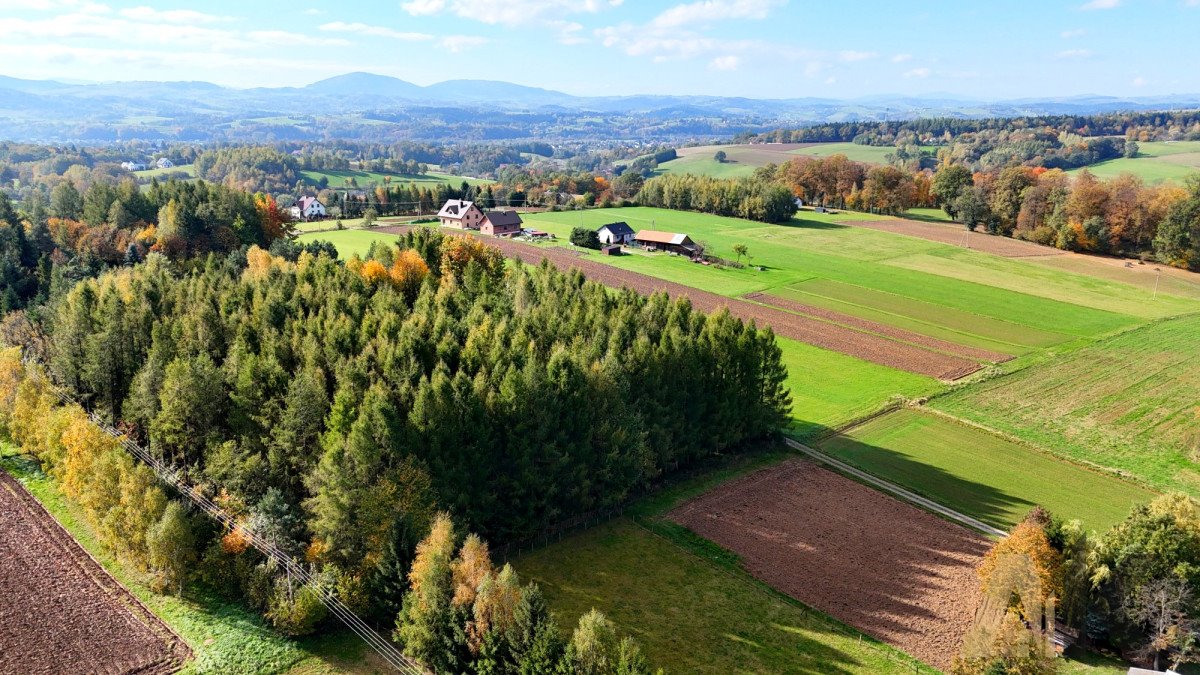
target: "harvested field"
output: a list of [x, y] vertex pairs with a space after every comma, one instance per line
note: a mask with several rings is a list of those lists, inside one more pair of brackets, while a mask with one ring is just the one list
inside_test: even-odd
[[[727, 307], [733, 315], [746, 320], [754, 320], [761, 326], [770, 326], [778, 335], [901, 370], [944, 380], [957, 380], [979, 369], [977, 362], [964, 358], [936, 352], [862, 331], [767, 306], [727, 297], [579, 257], [575, 252], [564, 248], [534, 245], [502, 238], [487, 238], [488, 243], [497, 247], [507, 256], [535, 266], [545, 259], [562, 269], [578, 268], [590, 279], [615, 288], [627, 287], [644, 295], [663, 291], [675, 298], [687, 297], [696, 309], [707, 312]], [[386, 232], [402, 234], [408, 227], [380, 228]]]
[[191, 653], [186, 644], [93, 560], [15, 479], [0, 470], [0, 599], [0, 673], [52, 674], [77, 672], [150, 675], [177, 671]]
[[[961, 225], [926, 222], [897, 218], [896, 219], [872, 221], [846, 220], [842, 224], [868, 228], [952, 245], [961, 246], [967, 231]], [[968, 245], [971, 249], [1004, 257], [1058, 256], [1067, 253], [1061, 250], [1026, 241], [978, 232], [969, 234]]]
[[753, 293], [744, 297], [755, 302], [769, 305], [792, 312], [806, 315], [877, 334], [892, 339], [948, 354], [974, 360], [992, 362], [1001, 362], [1012, 359], [1011, 355], [953, 343], [899, 328], [798, 302], [769, 294]]
[[947, 669], [973, 619], [978, 597], [975, 567], [991, 544], [983, 537], [806, 461], [793, 459], [734, 480], [676, 508], [668, 517], [739, 555], [747, 571], [776, 589], [940, 668]]

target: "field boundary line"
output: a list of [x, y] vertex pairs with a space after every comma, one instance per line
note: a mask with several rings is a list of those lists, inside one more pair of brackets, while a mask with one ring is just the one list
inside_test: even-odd
[[906, 502], [988, 535], [1001, 538], [1007, 535], [1005, 531], [943, 505], [931, 499], [924, 497], [891, 482], [868, 473], [791, 438], [785, 438], [784, 442], [790, 447], [818, 461], [834, 468]]

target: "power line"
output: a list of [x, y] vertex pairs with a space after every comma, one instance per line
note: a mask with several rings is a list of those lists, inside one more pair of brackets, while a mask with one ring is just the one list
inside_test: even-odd
[[[100, 429], [115, 439], [126, 451], [151, 468], [158, 478], [184, 496], [201, 510], [226, 527], [238, 530], [247, 542], [290, 575], [299, 579], [314, 592], [325, 607], [371, 647], [391, 666], [401, 673], [423, 674], [428, 672], [420, 663], [407, 657], [389, 641], [381, 636], [323, 585], [318, 577], [288, 554], [237, 521], [209, 498], [185, 481], [180, 471], [131, 440], [93, 413], [88, 413], [88, 419]], [[71, 394], [56, 385], [39, 367], [32, 371], [43, 378], [52, 392], [63, 404], [82, 406]], [[26, 364], [35, 363], [32, 359], [26, 359]]]

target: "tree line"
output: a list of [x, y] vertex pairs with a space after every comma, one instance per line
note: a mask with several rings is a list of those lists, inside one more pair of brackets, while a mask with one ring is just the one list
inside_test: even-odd
[[1088, 534], [1079, 521], [1063, 521], [1038, 507], [987, 553], [978, 570], [983, 603], [952, 670], [963, 675], [1001, 672], [1038, 674], [1057, 672], [1051, 640], [1058, 621], [1085, 643], [1112, 646], [1128, 658], [1158, 671], [1200, 661], [1200, 606], [1194, 594], [1200, 586], [1200, 507], [1184, 494], [1169, 494], [1133, 508], [1127, 518], [1105, 532]]
[[771, 223], [783, 222], [791, 218], [797, 211], [794, 197], [788, 189], [767, 175], [730, 179], [721, 179], [704, 176], [668, 174], [647, 180], [637, 195], [637, 202], [641, 205], [730, 216]]

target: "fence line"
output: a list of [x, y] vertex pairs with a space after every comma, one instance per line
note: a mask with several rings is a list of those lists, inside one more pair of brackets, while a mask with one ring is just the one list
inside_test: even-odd
[[[114, 428], [94, 413], [88, 412], [88, 418], [98, 428], [115, 439], [128, 452], [151, 469], [159, 479], [185, 497], [202, 511], [226, 527], [237, 531], [256, 549], [312, 590], [327, 609], [373, 649], [394, 669], [402, 673], [421, 674], [428, 672], [421, 664], [407, 657], [388, 640], [381, 636], [362, 619], [343, 603], [306, 567], [265, 539], [239, 523], [219, 506], [183, 478], [180, 471], [151, 453]], [[65, 405], [75, 405], [87, 411], [73, 396], [55, 384], [38, 366], [31, 371], [43, 378], [53, 394]], [[33, 361], [26, 360], [27, 367]]]

